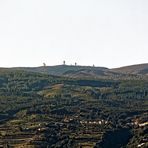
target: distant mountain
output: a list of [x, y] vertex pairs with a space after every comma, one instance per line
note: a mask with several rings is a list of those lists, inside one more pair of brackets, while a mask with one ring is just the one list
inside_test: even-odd
[[32, 67], [24, 67], [6, 68], [0, 68], [0, 71], [11, 70], [21, 70], [31, 72], [42, 73], [57, 76], [76, 77], [74, 78], [81, 77], [85, 77], [100, 78], [118, 78], [126, 79], [132, 77], [137, 77], [137, 75], [143, 76], [148, 75], [148, 64], [138, 64], [140, 65], [135, 65], [127, 66], [119, 68], [111, 69], [104, 67], [100, 67], [82, 66], [64, 65], [50, 66]]
[[23, 70], [33, 72], [44, 73], [52, 75], [63, 76], [75, 76], [75, 77], [83, 75], [81, 76], [90, 76], [99, 75], [103, 76], [107, 74], [110, 70], [107, 68], [103, 67], [99, 67], [83, 66], [76, 66], [62, 65], [58, 65], [56, 66], [48, 66], [42, 67], [44, 66], [40, 67], [25, 67], [27, 68], [23, 67], [14, 68], [12, 69], [19, 70]]
[[144, 75], [148, 75], [148, 63], [144, 64], [140, 64], [128, 66], [123, 67], [119, 68], [112, 69], [112, 71], [120, 73], [129, 74], [137, 74]]

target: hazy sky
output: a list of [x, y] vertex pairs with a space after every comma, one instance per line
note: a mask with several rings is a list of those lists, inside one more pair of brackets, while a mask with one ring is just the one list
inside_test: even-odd
[[0, 67], [25, 66], [40, 66], [44, 62], [48, 65], [55, 65], [62, 64], [63, 59], [68, 64], [73, 64], [76, 62], [81, 65], [91, 65], [111, 67], [115, 67], [132, 64], [141, 63], [148, 63], [148, 0], [0, 0]]

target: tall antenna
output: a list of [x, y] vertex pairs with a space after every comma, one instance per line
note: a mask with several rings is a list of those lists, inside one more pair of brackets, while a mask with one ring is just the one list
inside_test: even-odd
[[65, 59], [63, 62], [63, 65], [66, 65]]
[[43, 66], [46, 67], [46, 63], [43, 63]]

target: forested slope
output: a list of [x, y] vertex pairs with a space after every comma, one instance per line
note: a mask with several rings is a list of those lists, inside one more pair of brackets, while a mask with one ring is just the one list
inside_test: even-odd
[[[121, 147], [136, 147], [140, 144], [144, 143], [143, 146], [146, 146], [148, 141], [147, 126], [140, 126], [144, 123], [148, 122], [148, 79], [131, 78], [127, 80], [120, 79], [116, 80], [115, 79], [87, 78], [83, 77], [79, 78], [52, 76], [51, 75], [10, 69], [1, 69], [0, 72], [0, 146], [10, 146], [17, 147], [21, 146], [28, 147], [67, 147], [71, 148], [80, 147], [108, 147], [109, 144], [112, 148]], [[118, 138], [113, 138], [115, 134]], [[120, 137], [122, 137], [122, 142], [120, 138]]]

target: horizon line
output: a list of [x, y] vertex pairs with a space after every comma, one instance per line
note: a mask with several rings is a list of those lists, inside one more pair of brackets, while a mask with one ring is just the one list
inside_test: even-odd
[[77, 65], [73, 64], [65, 64], [67, 63], [63, 64], [65, 63], [61, 64], [49, 65], [47, 63], [47, 66], [44, 62], [42, 65], [34, 66], [12, 66], [8, 67], [10, 66], [6, 67], [8, 66], [4, 67], [6, 66], [2, 67], [4, 66], [0, 67], [1, 68], [7, 68], [5, 69], [9, 68], [7, 69], [16, 68], [31, 68], [46, 67], [50, 67], [63, 66], [67, 66], [82, 67], [92, 67], [96, 68], [99, 67], [97, 68], [101, 67], [102, 68], [113, 69], [125, 67], [132, 66], [144, 65], [148, 64], [148, 63], [138, 63], [129, 65], [125, 65], [116, 67], [112, 67], [110, 68], [106, 66], [99, 66], [94, 64], [92, 65], [83, 65], [75, 64]]

